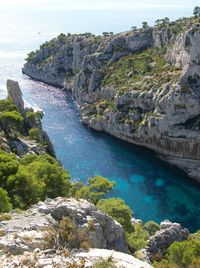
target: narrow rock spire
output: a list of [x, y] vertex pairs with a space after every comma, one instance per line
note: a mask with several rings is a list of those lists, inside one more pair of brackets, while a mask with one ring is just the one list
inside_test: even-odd
[[8, 97], [12, 99], [13, 103], [17, 106], [17, 108], [21, 114], [24, 114], [24, 103], [21, 90], [17, 81], [12, 80], [8, 79], [6, 85], [7, 87]]

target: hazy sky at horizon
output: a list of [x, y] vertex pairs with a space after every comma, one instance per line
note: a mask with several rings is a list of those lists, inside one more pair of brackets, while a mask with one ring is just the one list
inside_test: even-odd
[[[74, 33], [85, 32], [91, 32], [97, 34], [107, 31], [119, 32], [127, 30], [133, 25], [140, 27], [143, 21], [148, 21], [149, 25], [154, 25], [155, 20], [165, 17], [169, 17], [171, 21], [175, 20], [181, 17], [187, 17], [192, 15], [194, 6], [200, 5], [200, 0], [169, 0], [165, 1], [161, 0], [0, 0], [0, 33], [7, 37], [10, 35], [13, 39], [13, 35], [21, 34], [26, 32], [29, 33], [32, 31], [46, 33], [70, 32]], [[5, 37], [0, 43], [5, 42]]]
[[193, 9], [193, 7], [200, 4], [198, 0], [170, 0], [166, 1], [160, 0], [139, 0], [141, 1], [135, 0], [0, 0], [0, 10], [13, 9], [22, 9], [51, 10], [49, 9], [58, 10], [86, 10], [109, 9], [129, 9], [127, 10], [134, 9], [148, 9], [146, 8], [155, 9], [168, 9], [175, 10], [173, 9], [182, 10]]

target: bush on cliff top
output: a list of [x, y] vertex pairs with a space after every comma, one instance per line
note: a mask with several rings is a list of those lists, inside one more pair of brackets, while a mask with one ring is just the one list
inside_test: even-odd
[[23, 118], [18, 111], [5, 111], [0, 113], [0, 124], [1, 128], [6, 132], [4, 133], [9, 133], [11, 129], [19, 130], [21, 133], [24, 120]]
[[24, 135], [27, 135], [29, 130], [34, 127], [37, 127], [41, 125], [41, 120], [43, 115], [42, 112], [35, 112], [31, 109], [27, 109], [25, 110], [25, 114], [22, 115], [18, 110], [16, 106], [10, 98], [7, 98], [3, 100], [0, 100], [0, 130], [4, 131], [6, 135], [10, 135], [13, 136], [13, 130], [17, 130], [19, 132]]
[[0, 100], [0, 112], [16, 111], [17, 111], [17, 107], [15, 106], [10, 98], [6, 98], [8, 99]]

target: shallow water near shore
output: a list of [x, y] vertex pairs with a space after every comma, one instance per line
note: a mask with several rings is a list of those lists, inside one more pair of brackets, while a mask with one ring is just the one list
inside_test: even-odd
[[134, 210], [134, 216], [140, 218], [145, 221], [152, 220], [159, 222], [164, 219], [168, 219], [182, 223], [186, 227], [193, 231], [200, 229], [200, 185], [191, 179], [178, 169], [169, 165], [158, 158], [154, 152], [119, 140], [104, 133], [100, 133], [92, 130], [84, 126], [80, 123], [80, 116], [76, 105], [73, 101], [70, 94], [66, 94], [62, 90], [34, 81], [21, 74], [21, 69], [26, 55], [30, 50], [34, 49], [47, 39], [49, 39], [55, 35], [54, 32], [42, 34], [37, 33], [39, 28], [37, 26], [31, 33], [27, 34], [22, 31], [23, 34], [14, 36], [10, 39], [3, 39], [3, 35], [0, 30], [1, 43], [0, 41], [0, 97], [2, 98], [6, 96], [5, 84], [8, 77], [19, 81], [26, 101], [36, 108], [42, 109], [45, 113], [43, 121], [44, 128], [48, 133], [55, 147], [58, 160], [70, 171], [71, 177], [75, 180], [80, 180], [86, 182], [87, 178], [96, 175], [101, 175], [113, 180], [117, 183], [110, 196], [119, 197], [125, 200], [128, 205]]

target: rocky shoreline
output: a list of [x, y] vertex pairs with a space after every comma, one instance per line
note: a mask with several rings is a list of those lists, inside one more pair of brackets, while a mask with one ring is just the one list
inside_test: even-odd
[[[132, 143], [146, 147], [155, 151], [166, 161], [181, 168], [191, 177], [200, 182], [200, 130], [199, 126], [200, 104], [200, 95], [199, 91], [200, 79], [200, 70], [199, 66], [200, 60], [199, 51], [200, 29], [199, 22], [190, 18], [170, 25], [122, 33], [115, 35], [94, 36], [90, 34], [76, 35], [62, 35], [42, 45], [38, 51], [31, 52], [23, 69], [23, 73], [36, 80], [55, 86], [64, 87], [66, 91], [70, 90], [80, 106], [81, 121], [93, 129], [106, 132], [116, 137]], [[184, 28], [177, 32], [173, 31], [176, 23], [180, 23]]]

